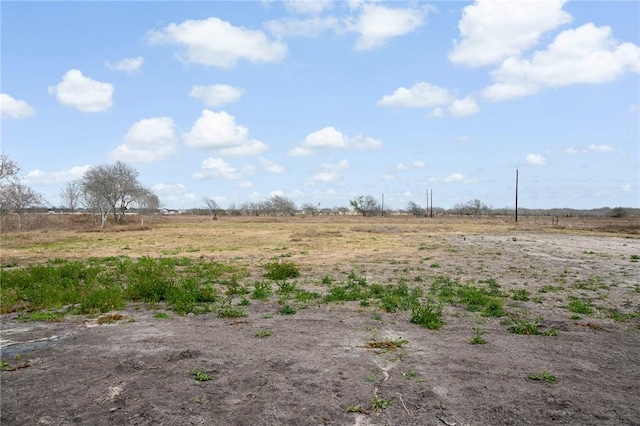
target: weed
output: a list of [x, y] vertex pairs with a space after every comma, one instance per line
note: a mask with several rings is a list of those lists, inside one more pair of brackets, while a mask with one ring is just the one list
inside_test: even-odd
[[413, 370], [408, 370], [404, 375], [407, 380], [411, 380], [413, 378], [417, 376], [417, 372]]
[[247, 306], [251, 304], [251, 302], [246, 298], [242, 298], [240, 302], [237, 304], [240, 306]]
[[43, 311], [35, 311], [21, 314], [17, 318], [18, 321], [23, 322], [39, 321], [52, 322], [60, 322], [64, 320], [64, 314], [59, 312]]
[[238, 318], [247, 316], [246, 312], [241, 308], [235, 308], [231, 306], [229, 301], [218, 308], [217, 317], [220, 318]]
[[334, 282], [333, 281], [329, 276], [326, 275], [322, 277], [321, 283], [324, 285], [330, 285]]
[[572, 314], [570, 317], [570, 319], [575, 320], [579, 320], [583, 318], [580, 315], [576, 314]]
[[371, 411], [378, 411], [386, 409], [392, 402], [391, 400], [385, 400], [378, 396], [376, 396], [372, 402], [371, 405]]
[[284, 261], [286, 262], [270, 262], [265, 265], [266, 272], [265, 277], [272, 280], [285, 280], [291, 278], [297, 278], [300, 274], [298, 268], [294, 262]]
[[212, 380], [211, 376], [208, 374], [200, 370], [196, 369], [192, 369], [191, 371], [190, 369], [190, 374], [196, 381], [201, 382], [208, 381]]
[[440, 264], [436, 262], [433, 263], [429, 265], [431, 266], [428, 267], [432, 268], [437, 269], [435, 268], [440, 268]]
[[516, 289], [518, 290], [513, 290], [513, 294], [512, 296], [513, 300], [524, 301], [529, 301], [530, 299], [530, 293], [528, 290], [524, 289]]
[[254, 337], [261, 338], [267, 337], [272, 335], [272, 332], [269, 330], [265, 330], [255, 333]]
[[273, 317], [274, 316], [270, 314], [266, 314], [262, 317], [265, 319], [272, 319]]
[[283, 315], [292, 315], [296, 313], [297, 311], [297, 310], [289, 305], [284, 305], [279, 311], [280, 314]]
[[431, 303], [423, 303], [423, 304], [412, 307], [412, 310], [410, 322], [432, 330], [438, 329], [444, 326], [444, 322], [442, 319], [442, 311], [441, 307]]
[[600, 289], [607, 289], [610, 287], [603, 282], [603, 278], [595, 275], [591, 275], [585, 280], [579, 280], [575, 282], [573, 286], [578, 289], [593, 291], [596, 291]]
[[267, 300], [271, 297], [272, 293], [271, 283], [267, 282], [255, 281], [254, 284], [254, 289], [251, 295], [252, 298], [258, 300]]
[[572, 297], [568, 305], [568, 308], [570, 312], [581, 314], [592, 314], [593, 310], [589, 302], [586, 302], [576, 298]]
[[163, 312], [158, 312], [154, 314], [154, 318], [161, 319], [167, 319], [171, 318], [167, 313]]
[[368, 414], [368, 412], [360, 405], [355, 405], [347, 407], [346, 412], [349, 413], [355, 413]]
[[557, 292], [563, 290], [563, 288], [559, 286], [547, 285], [543, 286], [538, 290], [541, 293], [553, 292]]
[[509, 327], [509, 331], [515, 334], [524, 335], [531, 335], [554, 336], [558, 336], [558, 331], [556, 327], [552, 327], [543, 332], [539, 331], [539, 324], [540, 318], [536, 317], [532, 322], [527, 322], [517, 317], [518, 316], [511, 315], [510, 318], [511, 324]]
[[541, 372], [543, 373], [529, 375], [528, 378], [529, 380], [544, 381], [551, 384], [556, 383], [557, 377], [545, 371]]
[[371, 374], [366, 377], [366, 381], [372, 383], [376, 381], [376, 376], [372, 374]]
[[481, 336], [487, 332], [483, 330], [482, 330], [478, 327], [473, 327], [474, 335], [470, 341], [471, 344], [485, 344], [486, 340]]
[[640, 255], [635, 255], [635, 254], [630, 256], [630, 260], [631, 262], [636, 263], [640, 261]]
[[196, 403], [201, 404], [202, 404], [203, 401], [201, 397], [195, 397], [194, 400]]

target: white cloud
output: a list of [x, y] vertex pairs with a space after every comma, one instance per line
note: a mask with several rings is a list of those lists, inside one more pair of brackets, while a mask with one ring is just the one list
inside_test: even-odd
[[249, 132], [246, 127], [236, 124], [235, 117], [223, 111], [218, 113], [204, 109], [201, 116], [194, 124], [189, 133], [184, 134], [183, 137], [186, 144], [191, 147], [217, 151], [220, 155], [235, 156], [243, 156], [258, 155], [268, 149], [268, 146], [263, 142], [249, 138]]
[[438, 118], [440, 117], [444, 117], [444, 112], [441, 107], [437, 107], [433, 109], [433, 110], [429, 115], [430, 117], [434, 117]]
[[459, 117], [463, 117], [471, 115], [476, 113], [480, 111], [480, 109], [475, 101], [472, 97], [468, 96], [467, 97], [453, 101], [453, 102], [449, 108], [449, 113], [454, 116]]
[[317, 183], [342, 183], [342, 177], [340, 172], [345, 171], [350, 169], [350, 165], [346, 159], [344, 159], [337, 163], [324, 163], [320, 165], [320, 171], [311, 177], [307, 182], [308, 185], [313, 185]]
[[314, 155], [316, 149], [329, 148], [345, 149], [354, 148], [360, 150], [364, 150], [379, 149], [382, 145], [381, 141], [361, 135], [357, 135], [350, 138], [345, 135], [331, 126], [329, 126], [307, 135], [304, 140], [299, 146], [295, 147], [289, 151], [289, 155], [293, 156]]
[[573, 147], [570, 147], [565, 150], [565, 152], [569, 154], [577, 154], [579, 151]]
[[385, 44], [390, 39], [410, 33], [422, 25], [424, 22], [427, 12], [427, 8], [391, 8], [376, 4], [367, 3], [362, 6], [361, 13], [355, 23], [351, 24], [349, 29], [360, 34], [355, 45], [355, 50], [371, 50], [379, 47]]
[[141, 71], [144, 61], [143, 57], [140, 56], [135, 58], [128, 58], [113, 64], [109, 62], [106, 63], [107, 67], [113, 70], [117, 71], [121, 71], [125, 72], [129, 74]]
[[243, 181], [237, 186], [240, 188], [252, 188], [253, 186], [252, 182], [248, 181]]
[[610, 82], [627, 72], [640, 73], [640, 47], [632, 43], [621, 43], [612, 37], [610, 27], [598, 27], [590, 23], [577, 28], [561, 32], [545, 50], [534, 52], [530, 59], [519, 57], [508, 57], [499, 68], [490, 73], [496, 82], [482, 92], [484, 98], [494, 101], [506, 100], [535, 93], [546, 87], [557, 87], [581, 83], [594, 84]]
[[396, 166], [396, 170], [403, 171], [403, 170], [407, 170], [408, 168], [407, 166], [402, 163], [398, 163]]
[[630, 104], [628, 107], [628, 112], [631, 114], [637, 114], [639, 110], [639, 106], [636, 104]]
[[454, 42], [454, 47], [449, 56], [450, 61], [474, 67], [498, 63], [508, 57], [517, 55], [535, 46], [543, 33], [572, 21], [571, 15], [561, 9], [567, 0], [521, 1], [510, 1], [478, 0], [472, 5], [466, 6], [463, 10], [463, 15], [459, 22], [460, 40]]
[[201, 171], [194, 174], [193, 177], [196, 179], [207, 179], [205, 178], [228, 180], [235, 180], [242, 179], [247, 176], [254, 173], [255, 169], [249, 166], [242, 169], [243, 170], [238, 170], [220, 158], [214, 158], [210, 157], [202, 161]]
[[151, 186], [152, 191], [158, 195], [163, 206], [170, 208], [174, 208], [177, 206], [184, 206], [193, 205], [193, 203], [197, 198], [195, 194], [188, 192], [186, 187], [182, 184], [174, 184], [158, 183]]
[[287, 10], [292, 13], [303, 14], [318, 14], [333, 7], [333, 2], [330, 0], [288, 0], [283, 2], [284, 5]]
[[33, 115], [35, 111], [28, 103], [22, 100], [17, 100], [5, 93], [0, 93], [0, 114], [2, 118], [16, 119], [20, 119], [29, 117]]
[[535, 154], [531, 153], [526, 155], [526, 163], [530, 165], [537, 166], [542, 166], [546, 164], [546, 158], [539, 154]]
[[81, 71], [76, 69], [70, 69], [63, 77], [62, 82], [54, 86], [48, 88], [50, 94], [56, 94], [58, 102], [64, 105], [74, 107], [80, 111], [85, 112], [100, 112], [109, 109], [112, 105], [112, 98], [114, 91], [114, 86], [111, 84], [97, 81], [83, 75]]
[[174, 130], [174, 123], [171, 117], [154, 117], [140, 120], [132, 125], [124, 137], [124, 142], [108, 154], [111, 159], [137, 163], [151, 163], [163, 160], [169, 157], [174, 153], [177, 139]]
[[155, 192], [163, 194], [183, 194], [187, 192], [185, 185], [181, 184], [173, 184], [157, 183], [150, 188]]
[[244, 59], [254, 63], [263, 63], [278, 62], [285, 57], [288, 48], [282, 42], [271, 40], [261, 31], [234, 26], [228, 22], [215, 17], [202, 20], [187, 20], [179, 24], [172, 23], [159, 31], [149, 31], [148, 36], [149, 42], [153, 44], [173, 44], [181, 46], [184, 50], [180, 57], [187, 62], [226, 69], [234, 68], [238, 61]]
[[420, 160], [417, 160], [412, 163], [412, 165], [413, 167], [418, 168], [422, 168], [426, 167], [426, 163], [425, 162]]
[[478, 181], [475, 179], [469, 178], [463, 174], [459, 173], [453, 173], [448, 176], [439, 180], [443, 183], [474, 183]]
[[80, 179], [90, 167], [88, 164], [83, 166], [79, 166], [73, 167], [67, 170], [55, 172], [46, 172], [36, 169], [28, 172], [25, 178], [25, 182], [32, 185], [48, 186]]
[[425, 82], [419, 82], [409, 89], [402, 87], [395, 90], [393, 94], [384, 96], [377, 102], [376, 106], [407, 107], [413, 107], [422, 108], [448, 104], [455, 100], [453, 96], [448, 90], [441, 87], [435, 86]]
[[397, 177], [393, 174], [389, 173], [388, 174], [384, 174], [381, 176], [383, 180], [395, 180], [396, 178]]
[[627, 192], [632, 190], [633, 188], [633, 186], [631, 185], [622, 185], [620, 188], [622, 191]]
[[236, 101], [242, 96], [243, 92], [241, 90], [229, 85], [223, 84], [215, 84], [217, 85], [201, 86], [193, 86], [189, 94], [190, 97], [201, 99], [206, 106], [213, 107]]
[[338, 20], [334, 17], [291, 18], [290, 17], [277, 20], [272, 20], [262, 24], [266, 29], [272, 33], [279, 36], [301, 36], [312, 37], [317, 36], [328, 30], [338, 30], [340, 26]]
[[259, 160], [266, 171], [272, 173], [281, 173], [285, 172], [285, 168], [265, 158], [260, 158]]
[[611, 146], [606, 144], [601, 144], [595, 145], [597, 144], [590, 144], [588, 148], [589, 151], [604, 153], [613, 151], [615, 149]]

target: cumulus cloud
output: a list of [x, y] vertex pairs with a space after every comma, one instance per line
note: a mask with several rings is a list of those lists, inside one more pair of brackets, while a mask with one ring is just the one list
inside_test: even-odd
[[448, 104], [454, 101], [454, 96], [448, 90], [441, 87], [435, 86], [425, 82], [420, 82], [409, 88], [401, 87], [397, 89], [390, 95], [386, 95], [376, 103], [377, 106], [403, 107], [413, 107], [422, 108]]
[[277, 62], [283, 59], [287, 52], [287, 47], [279, 41], [271, 40], [261, 31], [234, 26], [228, 22], [215, 17], [202, 20], [187, 20], [179, 24], [172, 23], [158, 31], [150, 31], [147, 38], [151, 44], [168, 44], [181, 46], [182, 50], [179, 56], [182, 60], [191, 63], [228, 69], [234, 68], [239, 60], [243, 59], [253, 63], [266, 63]]
[[610, 145], [606, 144], [591, 144], [585, 148], [578, 149], [574, 147], [567, 148], [564, 152], [568, 154], [589, 153], [589, 152], [606, 153], [614, 151], [614, 147]]
[[457, 173], [453, 173], [448, 176], [444, 178], [440, 179], [440, 182], [445, 183], [474, 183], [478, 181], [476, 180], [468, 177], [463, 174], [459, 173], [455, 172]]
[[526, 155], [526, 162], [528, 165], [537, 166], [542, 166], [546, 164], [546, 158], [539, 154], [535, 154], [531, 153]]
[[506, 100], [535, 93], [544, 88], [551, 87], [558, 87], [575, 84], [595, 84], [609, 82], [628, 72], [640, 73], [640, 47], [632, 43], [621, 43], [613, 38], [610, 27], [596, 27], [592, 22], [576, 28], [564, 31], [557, 35], [545, 50], [536, 51], [530, 58], [515, 56], [505, 59], [498, 69], [490, 72], [495, 83], [481, 92], [484, 98], [493, 101]]
[[571, 22], [573, 17], [561, 9], [567, 0], [521, 1], [510, 1], [478, 0], [473, 4], [465, 7], [459, 23], [460, 40], [455, 41], [453, 50], [449, 54], [449, 61], [475, 67], [498, 63], [508, 57], [517, 55], [536, 46], [542, 34], [559, 26]]
[[64, 171], [46, 172], [36, 169], [31, 171], [26, 174], [25, 179], [26, 183], [33, 185], [46, 186], [73, 181], [73, 180], [80, 179], [90, 167], [88, 164], [83, 166], [76, 166]]
[[138, 163], [151, 163], [160, 161], [170, 157], [174, 153], [177, 139], [174, 130], [174, 123], [171, 117], [154, 117], [140, 120], [132, 125], [124, 137], [124, 142], [108, 154], [111, 159], [116, 160]]
[[20, 119], [27, 118], [33, 115], [36, 111], [25, 101], [21, 100], [17, 100], [5, 93], [0, 93], [0, 113], [2, 118], [15, 119]]
[[196, 98], [202, 100], [205, 105], [210, 107], [214, 107], [228, 103], [234, 102], [241, 98], [243, 92], [241, 90], [229, 85], [223, 84], [214, 84], [216, 85], [200, 86], [193, 86], [189, 94], [190, 97]]
[[190, 131], [182, 136], [187, 145], [194, 148], [198, 148], [216, 151], [221, 155], [228, 156], [245, 156], [258, 155], [267, 150], [268, 146], [261, 141], [249, 138], [249, 132], [246, 127], [236, 124], [235, 117], [223, 111], [219, 113], [204, 109], [200, 117], [193, 125]]
[[140, 56], [135, 58], [127, 58], [120, 61], [114, 64], [108, 62], [106, 63], [107, 67], [113, 70], [117, 71], [121, 71], [130, 74], [135, 73], [140, 71], [143, 65], [144, 61], [143, 57]]
[[97, 81], [83, 75], [81, 71], [76, 69], [70, 69], [63, 77], [62, 81], [58, 85], [48, 87], [49, 94], [55, 94], [60, 104], [73, 107], [83, 112], [100, 112], [109, 109], [112, 105], [112, 99], [115, 87], [111, 84]]
[[250, 166], [244, 167], [241, 171], [235, 168], [220, 158], [214, 158], [210, 157], [202, 161], [201, 170], [192, 176], [196, 179], [208, 179], [237, 180], [242, 179], [255, 172], [254, 168]]
[[267, 172], [274, 173], [284, 173], [285, 171], [284, 167], [275, 163], [272, 161], [265, 158], [261, 158], [259, 159], [263, 167]]
[[611, 146], [606, 144], [590, 144], [588, 148], [589, 151], [604, 153], [613, 151], [615, 149]]
[[348, 137], [331, 126], [321, 129], [306, 136], [304, 141], [298, 146], [289, 151], [289, 155], [293, 156], [314, 155], [317, 149], [345, 149], [354, 148], [360, 150], [366, 150], [379, 149], [382, 145], [381, 141], [361, 135], [357, 135], [352, 137]]
[[412, 166], [416, 168], [422, 168], [426, 167], [426, 163], [425, 162], [420, 160], [415, 160], [417, 161], [412, 162]]
[[290, 17], [276, 20], [269, 21], [263, 24], [266, 29], [272, 33], [279, 36], [295, 36], [314, 37], [331, 30], [337, 30], [341, 27], [339, 21], [334, 17], [321, 17], [315, 16], [308, 18], [294, 18]]
[[288, 0], [283, 2], [284, 5], [287, 11], [297, 14], [318, 14], [326, 10], [333, 8], [333, 2], [330, 0]]
[[319, 171], [310, 178], [307, 182], [308, 185], [314, 185], [318, 183], [332, 183], [330, 184], [342, 183], [342, 176], [341, 172], [351, 169], [349, 162], [345, 159], [344, 159], [337, 163], [324, 163], [319, 166]]
[[157, 183], [151, 186], [152, 191], [158, 195], [164, 205], [169, 207], [179, 205], [186, 205], [191, 204], [197, 199], [196, 195], [188, 191], [185, 185], [179, 183], [175, 184], [169, 183]]
[[480, 109], [475, 101], [472, 97], [468, 96], [467, 97], [453, 101], [453, 102], [449, 108], [449, 112], [452, 116], [459, 117], [463, 117], [467, 116], [472, 115], [480, 111]]
[[371, 50], [382, 46], [394, 37], [402, 36], [411, 32], [423, 25], [427, 12], [427, 8], [392, 8], [377, 4], [366, 3], [362, 5], [360, 14], [356, 20], [349, 26], [349, 30], [359, 33], [354, 49], [363, 51], [367, 50]]

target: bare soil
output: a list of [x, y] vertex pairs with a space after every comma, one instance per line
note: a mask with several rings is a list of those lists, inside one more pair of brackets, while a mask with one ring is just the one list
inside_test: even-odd
[[[339, 304], [312, 304], [293, 315], [281, 315], [277, 299], [244, 306], [247, 318], [217, 318], [215, 314], [179, 316], [160, 307], [130, 304], [114, 323], [98, 324], [98, 318], [68, 317], [62, 322], [19, 322], [15, 313], [0, 317], [2, 358], [12, 370], [0, 372], [1, 423], [8, 425], [160, 425], [521, 425], [525, 424], [640, 425], [640, 317], [617, 321], [605, 313], [612, 309], [621, 314], [640, 313], [640, 264], [630, 260], [640, 252], [638, 235], [590, 232], [509, 224], [371, 220], [332, 222], [330, 218], [316, 221], [228, 222], [186, 224], [160, 223], [145, 232], [124, 232], [129, 255], [183, 255], [236, 260], [250, 266], [253, 277], [260, 276], [262, 262], [284, 252], [303, 269], [298, 284], [322, 292], [321, 279], [325, 275], [339, 281], [354, 270], [370, 283], [396, 283], [402, 278], [410, 285], [428, 286], [433, 278], [442, 274], [465, 281], [494, 278], [504, 290], [527, 289], [533, 300], [506, 302], [505, 309], [528, 319], [539, 317], [543, 327], [558, 327], [558, 337], [526, 336], [510, 333], [500, 318], [486, 318], [457, 306], [445, 306], [443, 328], [434, 332], [409, 322], [410, 312], [390, 313], [354, 302]], [[10, 234], [2, 254], [2, 264], [16, 262], [20, 265], [56, 257], [89, 257], [123, 249], [122, 241], [104, 233], [48, 234]], [[567, 308], [569, 295], [591, 301], [596, 313], [573, 320]], [[366, 344], [372, 340], [393, 340], [401, 338], [408, 342], [396, 350], [372, 349]], [[470, 345], [474, 326], [485, 330], [486, 345]], [[556, 383], [530, 380], [528, 376], [545, 372], [555, 375]], [[199, 382], [189, 373], [195, 369], [208, 374], [212, 380]], [[38, 251], [44, 238], [51, 248]], [[157, 318], [157, 312], [166, 312], [170, 318]], [[555, 286], [553, 291], [540, 292], [546, 286]], [[179, 235], [191, 235], [186, 242]]]

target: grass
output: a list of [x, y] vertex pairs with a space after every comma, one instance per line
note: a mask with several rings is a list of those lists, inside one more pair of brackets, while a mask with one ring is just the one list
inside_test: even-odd
[[200, 370], [196, 369], [192, 369], [191, 371], [190, 369], [190, 374], [195, 380], [199, 382], [203, 382], [212, 380], [212, 377], [208, 374]]
[[471, 344], [477, 344], [481, 345], [486, 343], [486, 341], [482, 336], [487, 332], [483, 330], [482, 330], [478, 327], [474, 327], [473, 330], [474, 331], [474, 335], [470, 341]]
[[445, 324], [442, 318], [442, 308], [438, 305], [428, 302], [413, 307], [411, 315], [410, 322], [431, 330], [436, 330], [442, 328]]
[[409, 343], [408, 341], [401, 338], [397, 338], [395, 339], [391, 339], [381, 340], [373, 339], [366, 343], [365, 347], [369, 348], [378, 349], [382, 349], [386, 351], [392, 351], [396, 350], [400, 348], [404, 345]]
[[553, 336], [557, 336], [558, 332], [557, 328], [551, 327], [544, 331], [539, 331], [539, 324], [540, 318], [536, 317], [533, 321], [528, 322], [514, 315], [510, 315], [510, 324], [508, 330], [512, 333], [522, 335], [530, 335]]
[[267, 337], [272, 335], [272, 331], [268, 330], [261, 330], [263, 331], [259, 331], [254, 334], [254, 337], [258, 338], [262, 338]]
[[543, 373], [537, 374], [533, 374], [528, 376], [529, 381], [530, 380], [539, 381], [544, 381], [548, 383], [552, 384], [556, 383], [557, 379], [556, 376], [553, 375], [545, 371], [541, 372]]
[[593, 309], [589, 302], [584, 301], [574, 297], [571, 297], [568, 306], [568, 310], [573, 313], [582, 314], [593, 314]]
[[284, 305], [279, 311], [280, 314], [283, 315], [291, 315], [296, 314], [297, 310], [291, 306], [289, 305]]
[[275, 281], [286, 280], [292, 278], [297, 278], [300, 274], [299, 270], [297, 266], [294, 262], [288, 261], [280, 261], [276, 262], [271, 262], [267, 263], [264, 267], [266, 271], [265, 276], [267, 278]]

